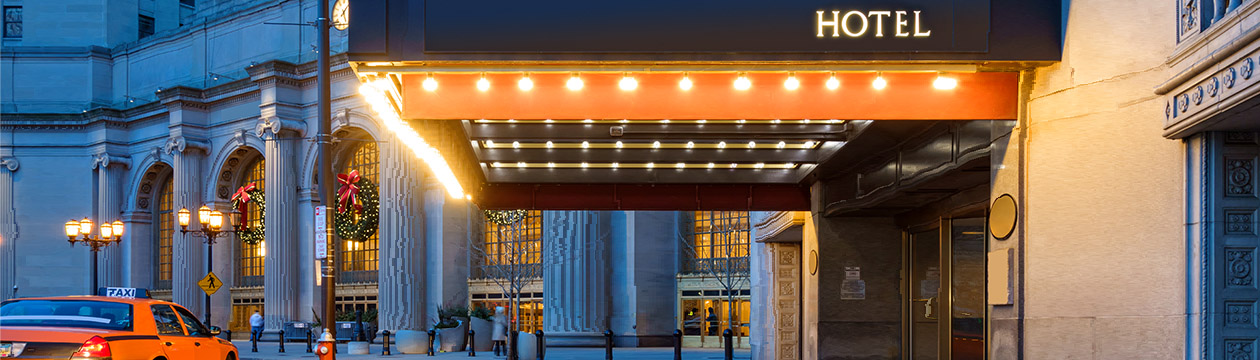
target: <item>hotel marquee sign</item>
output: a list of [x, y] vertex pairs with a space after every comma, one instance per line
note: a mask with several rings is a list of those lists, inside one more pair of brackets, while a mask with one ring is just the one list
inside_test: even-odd
[[855, 54], [838, 57], [865, 60], [893, 59], [908, 60], [1058, 60], [1060, 54], [1060, 0], [537, 0], [351, 0], [350, 52], [353, 59], [425, 60], [446, 59], [590, 58], [595, 54], [661, 57], [694, 55], [693, 59], [718, 58], [758, 58], [758, 53], [773, 58], [802, 58], [814, 54]]

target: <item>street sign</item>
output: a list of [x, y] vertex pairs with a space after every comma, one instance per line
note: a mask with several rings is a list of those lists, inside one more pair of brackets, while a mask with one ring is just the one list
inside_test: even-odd
[[315, 209], [314, 232], [315, 244], [315, 258], [321, 260], [326, 259], [328, 251], [327, 244], [327, 206], [317, 206]]
[[210, 272], [197, 283], [200, 288], [208, 295], [213, 295], [223, 285], [219, 278], [212, 272]]

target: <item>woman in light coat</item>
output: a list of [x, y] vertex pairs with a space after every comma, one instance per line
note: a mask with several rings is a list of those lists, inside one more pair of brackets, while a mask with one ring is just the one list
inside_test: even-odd
[[506, 346], [505, 342], [507, 332], [508, 320], [503, 306], [497, 306], [495, 310], [493, 330], [492, 340], [494, 344], [494, 351], [496, 356], [500, 356], [500, 348], [506, 353]]

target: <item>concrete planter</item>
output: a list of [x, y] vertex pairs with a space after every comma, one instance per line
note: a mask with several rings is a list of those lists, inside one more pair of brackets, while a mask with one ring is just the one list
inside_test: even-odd
[[414, 330], [400, 330], [396, 333], [391, 335], [394, 345], [398, 352], [405, 354], [424, 354], [428, 348], [427, 342], [428, 338], [427, 332]]
[[437, 331], [437, 335], [440, 345], [438, 349], [443, 352], [449, 352], [464, 351], [465, 348], [467, 328], [467, 323], [461, 321], [459, 326], [453, 328], [439, 329]]
[[472, 318], [470, 321], [470, 328], [475, 332], [473, 345], [475, 350], [479, 352], [486, 352], [493, 351], [493, 342], [492, 338], [493, 332], [493, 327], [494, 323], [492, 321], [478, 318]]
[[517, 350], [519, 355], [520, 360], [537, 360], [537, 345], [536, 336], [530, 333], [520, 332], [518, 338]]
[[364, 355], [369, 354], [369, 343], [365, 341], [354, 341], [347, 344], [348, 349], [348, 353], [352, 355]]

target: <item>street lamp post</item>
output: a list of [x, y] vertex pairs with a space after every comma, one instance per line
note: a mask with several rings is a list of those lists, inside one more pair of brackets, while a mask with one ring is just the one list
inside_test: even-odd
[[97, 237], [92, 237], [93, 221], [86, 217], [78, 221], [72, 219], [66, 223], [64, 229], [69, 242], [72, 247], [77, 243], [82, 243], [90, 248], [92, 255], [91, 261], [92, 287], [90, 293], [94, 293], [98, 287], [98, 254], [101, 249], [120, 242], [125, 229], [124, 224], [117, 219], [111, 223], [101, 223]]
[[[213, 246], [218, 236], [225, 233], [235, 233], [240, 226], [240, 212], [234, 209], [229, 214], [229, 226], [232, 230], [223, 230], [223, 213], [217, 210], [213, 210], [204, 204], [197, 212], [198, 222], [201, 226], [199, 230], [188, 230], [191, 214], [187, 208], [181, 208], [177, 213], [178, 221], [181, 228], [181, 233], [187, 234], [191, 232], [196, 236], [204, 238], [208, 246], [207, 263], [207, 275], [213, 272]], [[211, 304], [210, 293], [205, 294], [205, 320], [207, 325], [211, 324]]]

